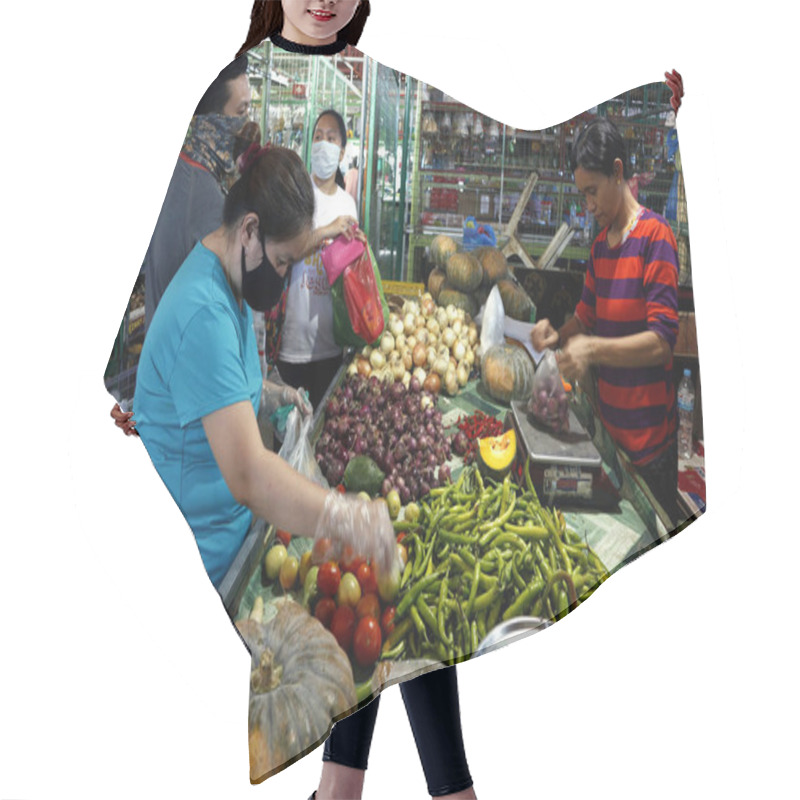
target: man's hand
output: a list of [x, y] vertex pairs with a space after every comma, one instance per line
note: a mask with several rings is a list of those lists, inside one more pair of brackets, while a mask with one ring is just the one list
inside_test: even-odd
[[586, 374], [593, 363], [594, 345], [593, 337], [582, 334], [576, 334], [570, 338], [557, 355], [559, 370], [563, 378], [571, 382], [576, 380], [580, 381]]
[[541, 352], [548, 348], [552, 349], [559, 342], [559, 333], [551, 324], [548, 319], [543, 319], [535, 324], [531, 333], [531, 339], [533, 347], [537, 352]]
[[135, 428], [136, 423], [132, 418], [134, 412], [123, 412], [118, 403], [116, 402], [109, 415], [114, 419], [116, 426], [120, 428], [127, 436], [134, 435], [139, 435]]

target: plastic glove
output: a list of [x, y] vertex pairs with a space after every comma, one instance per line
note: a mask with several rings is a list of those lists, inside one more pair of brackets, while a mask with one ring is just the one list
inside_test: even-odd
[[[333, 491], [328, 494], [314, 533], [315, 550], [321, 561], [337, 560], [348, 545], [357, 554], [371, 560], [381, 574], [387, 574], [393, 577], [399, 576], [400, 564], [395, 535], [386, 503], [382, 501], [367, 501], [351, 494], [343, 494]], [[320, 548], [316, 543], [324, 538], [331, 542], [327, 547]]]
[[261, 403], [261, 411], [268, 416], [272, 414], [279, 408], [290, 405], [296, 406], [303, 417], [312, 413], [313, 409], [302, 391], [285, 384], [276, 382], [272, 380], [265, 380], [263, 383]]

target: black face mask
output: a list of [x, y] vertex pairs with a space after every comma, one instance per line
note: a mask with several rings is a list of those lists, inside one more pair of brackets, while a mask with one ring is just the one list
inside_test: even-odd
[[255, 269], [247, 271], [245, 261], [245, 250], [242, 246], [242, 290], [243, 298], [254, 311], [263, 312], [270, 310], [280, 301], [284, 286], [284, 279], [277, 272], [266, 254], [262, 244], [264, 255], [262, 262]]

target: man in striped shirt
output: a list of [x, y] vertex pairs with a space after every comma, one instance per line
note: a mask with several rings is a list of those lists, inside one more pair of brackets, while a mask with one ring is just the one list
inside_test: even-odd
[[626, 158], [624, 141], [615, 127], [606, 119], [596, 119], [581, 132], [572, 150], [572, 161], [575, 183], [602, 229], [592, 246], [582, 297], [572, 318], [556, 331], [547, 319], [537, 323], [531, 336], [536, 350], [561, 347], [558, 359], [562, 375], [568, 380], [581, 379], [592, 367], [596, 368], [600, 415], [609, 433], [628, 454], [673, 524], [677, 524], [677, 421], [672, 356], [678, 329], [677, 296], [678, 258], [674, 234], [663, 217], [639, 205], [626, 182]]

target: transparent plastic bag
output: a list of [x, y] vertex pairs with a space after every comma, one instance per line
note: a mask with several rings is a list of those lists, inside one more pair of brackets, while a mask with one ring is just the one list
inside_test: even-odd
[[278, 455], [294, 469], [305, 477], [326, 489], [330, 488], [317, 463], [313, 448], [310, 442], [310, 437], [313, 420], [313, 415], [302, 416], [295, 406], [289, 414], [286, 426], [286, 434]]
[[482, 316], [481, 327], [479, 355], [487, 353], [490, 348], [504, 343], [505, 311], [498, 286], [494, 286], [488, 296]]
[[558, 368], [555, 352], [549, 349], [545, 352], [536, 369], [533, 380], [533, 391], [528, 406], [528, 411], [539, 421], [552, 430], [559, 433], [565, 433], [569, 431], [569, 399]]

